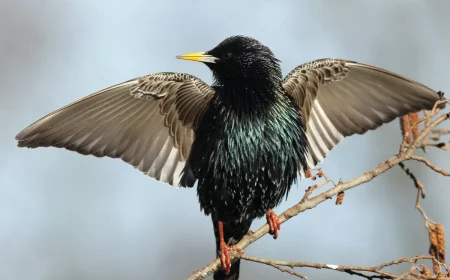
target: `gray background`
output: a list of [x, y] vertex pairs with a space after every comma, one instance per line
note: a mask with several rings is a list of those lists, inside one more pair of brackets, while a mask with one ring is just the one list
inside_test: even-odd
[[[175, 60], [177, 54], [210, 49], [227, 36], [241, 34], [254, 37], [271, 47], [280, 60], [285, 74], [300, 63], [323, 57], [345, 58], [384, 67], [417, 80], [433, 88], [450, 92], [450, 54], [450, 1], [389, 1], [214, 1], [146, 1], [0, 0], [0, 117], [2, 131], [0, 141], [0, 280], [37, 279], [183, 279], [209, 262], [215, 254], [211, 221], [200, 212], [195, 190], [171, 188], [145, 176], [119, 160], [81, 156], [75, 153], [53, 148], [29, 150], [16, 148], [14, 137], [20, 130], [46, 114], [83, 96], [106, 87], [144, 74], [163, 71], [189, 72], [211, 83], [210, 71], [201, 64]], [[275, 241], [268, 235], [245, 250], [247, 254], [260, 257], [336, 264], [373, 265], [394, 259], [428, 253], [428, 238], [422, 218], [414, 208], [415, 188], [398, 167], [370, 183], [347, 192], [343, 206], [337, 207], [331, 200], [283, 225], [279, 239]], [[396, 121], [374, 132], [346, 139], [329, 156], [322, 167], [332, 179], [349, 179], [372, 168], [396, 152], [400, 141], [399, 125]], [[417, 164], [410, 164], [427, 188], [428, 197], [423, 204], [430, 217], [450, 230], [449, 181]], [[242, 279], [289, 279], [293, 277], [266, 266], [245, 262], [242, 266]], [[287, 201], [275, 210], [279, 213], [299, 200], [311, 181], [305, 180], [294, 186]], [[297, 269], [312, 279], [339, 279], [356, 278], [338, 272]], [[450, 169], [448, 154], [430, 150], [428, 157], [441, 166]], [[257, 220], [252, 228], [257, 229], [265, 221]]]

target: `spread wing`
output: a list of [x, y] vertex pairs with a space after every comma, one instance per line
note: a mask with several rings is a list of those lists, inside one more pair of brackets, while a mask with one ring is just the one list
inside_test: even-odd
[[283, 81], [283, 88], [292, 95], [300, 108], [306, 125], [306, 132], [309, 143], [308, 167], [312, 168], [324, 160], [328, 152], [332, 150], [344, 137], [356, 134], [362, 134], [369, 130], [375, 129], [384, 123], [388, 123], [397, 117], [424, 109], [430, 109], [442, 96], [430, 88], [404, 77], [386, 70], [372, 66], [351, 61], [335, 59], [322, 59], [303, 64], [294, 69]]
[[205, 109], [214, 93], [213, 89], [199, 79], [190, 75], [178, 73], [156, 73], [119, 84], [105, 89], [83, 98], [48, 115], [27, 127], [16, 136], [19, 147], [52, 147], [65, 148], [86, 155], [92, 155], [102, 157], [120, 158], [146, 174], [161, 181], [177, 186], [179, 182], [180, 173], [189, 154], [194, 135], [194, 130]]

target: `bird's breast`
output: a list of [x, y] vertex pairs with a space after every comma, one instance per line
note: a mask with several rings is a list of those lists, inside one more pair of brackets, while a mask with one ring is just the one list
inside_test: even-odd
[[240, 106], [232, 107], [220, 100], [215, 100], [205, 113], [196, 131], [195, 138], [187, 164], [198, 181], [198, 194], [202, 208], [208, 213], [212, 211], [231, 212], [227, 215], [239, 215], [251, 211], [259, 214], [279, 203], [296, 177], [301, 165], [303, 138], [301, 120], [297, 108], [290, 103], [284, 104], [282, 100], [269, 106], [261, 108], [252, 107], [252, 104], [241, 104], [244, 110], [234, 110]]

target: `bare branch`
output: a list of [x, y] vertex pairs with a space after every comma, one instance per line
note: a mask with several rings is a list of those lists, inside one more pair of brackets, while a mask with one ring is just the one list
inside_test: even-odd
[[445, 176], [450, 176], [450, 173], [447, 172], [441, 168], [440, 168], [436, 166], [426, 159], [425, 158], [413, 155], [411, 155], [410, 158], [411, 159], [421, 162], [422, 162], [428, 166], [428, 167], [437, 172]]
[[[284, 269], [281, 267], [288, 267], [292, 269], [295, 267], [302, 267], [320, 269], [332, 270], [347, 273], [351, 275], [357, 275], [367, 279], [397, 279], [399, 276], [382, 270], [393, 265], [404, 263], [415, 263], [419, 260], [433, 260], [433, 256], [420, 256], [409, 258], [403, 258], [382, 264], [378, 266], [351, 266], [327, 264], [314, 263], [308, 262], [290, 261], [272, 260], [253, 257], [246, 255], [242, 255], [241, 258], [249, 261], [256, 262], [272, 266], [284, 272], [287, 272], [293, 275], [293, 270]], [[300, 278], [306, 279], [306, 277], [300, 274]], [[421, 278], [424, 279], [436, 279], [434, 278]], [[415, 268], [413, 265], [413, 270], [414, 272]]]

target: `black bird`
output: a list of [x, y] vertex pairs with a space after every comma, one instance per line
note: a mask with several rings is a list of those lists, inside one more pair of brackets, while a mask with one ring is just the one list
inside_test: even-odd
[[26, 128], [16, 136], [19, 147], [45, 147], [52, 146], [101, 157], [120, 158], [149, 176], [174, 186], [193, 187], [196, 182], [201, 209], [212, 218], [216, 239], [217, 253], [224, 269], [214, 274], [214, 279], [238, 279], [240, 261], [230, 264], [228, 252], [249, 230], [252, 221], [265, 215], [275, 239], [278, 235], [279, 223], [272, 209], [277, 206], [288, 193], [294, 181], [307, 170], [314, 167], [346, 136], [364, 133], [405, 114], [431, 108], [442, 96], [430, 88], [394, 73], [373, 66], [340, 59], [321, 59], [300, 65], [283, 78], [278, 60], [268, 47], [249, 37], [234, 36], [226, 39], [210, 51], [181, 55], [176, 58], [203, 62], [211, 69], [214, 79], [212, 87], [192, 75], [177, 73], [157, 73], [130, 80], [97, 92], [49, 114]]

